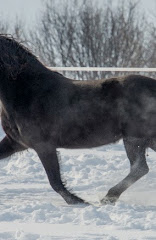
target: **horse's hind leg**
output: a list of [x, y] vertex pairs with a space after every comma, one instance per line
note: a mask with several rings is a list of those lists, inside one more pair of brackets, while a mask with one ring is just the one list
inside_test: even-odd
[[69, 204], [74, 204], [85, 203], [83, 200], [71, 193], [66, 189], [61, 179], [59, 163], [56, 151], [56, 149], [52, 149], [51, 147], [47, 148], [48, 147], [39, 147], [41, 148], [37, 149], [36, 150], [41, 161], [43, 165], [49, 180], [50, 184], [55, 191], [63, 197], [65, 201]]
[[13, 140], [7, 136], [6, 135], [0, 143], [0, 160], [8, 157], [17, 152], [25, 150], [27, 148], [25, 148], [21, 145]]
[[133, 138], [126, 138], [125, 140], [124, 138], [124, 143], [127, 155], [130, 161], [130, 172], [127, 176], [126, 178], [125, 178], [115, 186], [109, 190], [106, 196], [101, 202], [103, 204], [111, 203], [115, 203], [116, 201], [123, 192], [129, 187], [143, 176], [148, 173], [149, 170], [147, 165], [145, 156], [145, 152], [147, 145], [147, 141], [145, 140]]

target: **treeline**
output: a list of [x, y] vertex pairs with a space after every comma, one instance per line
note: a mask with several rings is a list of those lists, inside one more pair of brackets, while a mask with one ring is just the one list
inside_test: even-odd
[[[16, 38], [21, 40], [30, 47], [35, 54], [39, 56], [44, 63], [49, 66], [67, 66], [74, 67], [78, 66], [103, 67], [155, 67], [156, 59], [156, 25], [149, 20], [147, 15], [140, 10], [140, 2], [128, 1], [118, 1], [118, 4], [114, 6], [112, 1], [103, 1], [103, 3], [89, 0], [83, 1], [71, 0], [73, 1], [63, 0], [48, 0], [44, 2], [43, 9], [35, 27], [26, 31], [20, 21], [16, 21], [11, 30], [7, 22], [1, 21], [0, 26], [0, 33], [12, 33]], [[76, 78], [87, 79], [102, 78], [114, 73], [98, 72], [78, 72], [76, 73], [70, 73], [70, 75]]]

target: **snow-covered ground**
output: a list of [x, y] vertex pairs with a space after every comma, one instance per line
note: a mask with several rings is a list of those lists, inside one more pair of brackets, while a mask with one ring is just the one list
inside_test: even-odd
[[[40, 162], [35, 152], [31, 150], [23, 152], [22, 154], [16, 154], [9, 159], [4, 160], [0, 162], [0, 240], [76, 240], [137, 240], [156, 240], [156, 153], [151, 150], [148, 151], [147, 159], [150, 169], [150, 173], [136, 183], [123, 194], [118, 202], [115, 206], [108, 205], [104, 206], [98, 206], [100, 200], [106, 193], [108, 189], [124, 178], [129, 171], [129, 164], [121, 141], [117, 144], [89, 150], [60, 150], [61, 162], [61, 169], [63, 178], [67, 180], [67, 185], [75, 193], [86, 200], [94, 203], [94, 205], [86, 206], [68, 206], [61, 197], [52, 190], [48, 182], [46, 175]], [[3, 132], [0, 128], [0, 138], [4, 136]]]

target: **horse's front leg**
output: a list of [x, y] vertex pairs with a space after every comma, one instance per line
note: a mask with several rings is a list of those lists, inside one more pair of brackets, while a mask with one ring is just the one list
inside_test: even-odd
[[145, 151], [147, 146], [147, 142], [146, 140], [133, 138], [132, 137], [130, 138], [124, 139], [124, 143], [127, 155], [130, 161], [131, 169], [130, 167], [130, 172], [126, 178], [125, 178], [115, 186], [109, 190], [105, 198], [101, 200], [101, 203], [104, 204], [111, 203], [115, 203], [121, 194], [134, 183], [138, 180], [143, 176], [148, 173], [149, 170], [147, 165], [145, 155]]
[[61, 179], [59, 163], [56, 151], [56, 149], [52, 149], [52, 147], [46, 148], [48, 147], [44, 148], [40, 147], [40, 149], [36, 150], [41, 161], [43, 165], [49, 180], [50, 184], [55, 191], [63, 197], [65, 201], [69, 204], [75, 204], [86, 203], [82, 199], [69, 192], [66, 188]]
[[27, 148], [25, 148], [21, 145], [13, 140], [7, 136], [5, 136], [0, 143], [0, 160], [8, 157], [17, 152], [25, 150]]

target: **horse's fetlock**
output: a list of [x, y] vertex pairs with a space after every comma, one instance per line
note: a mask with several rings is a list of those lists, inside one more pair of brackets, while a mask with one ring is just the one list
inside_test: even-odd
[[120, 189], [119, 189], [115, 187], [116, 188], [113, 188], [109, 189], [109, 190], [106, 196], [108, 198], [113, 198], [111, 199], [115, 198], [113, 199], [118, 199], [120, 195]]
[[145, 167], [143, 167], [142, 172], [145, 176], [149, 171], [149, 167], [147, 166]]
[[64, 186], [62, 184], [56, 183], [51, 183], [51, 185], [55, 192], [56, 191], [57, 193], [61, 193], [59, 192], [64, 191]]
[[137, 172], [139, 173], [137, 174], [141, 176], [140, 177], [144, 176], [145, 175], [149, 172], [149, 168], [146, 164], [145, 166], [141, 166]]

